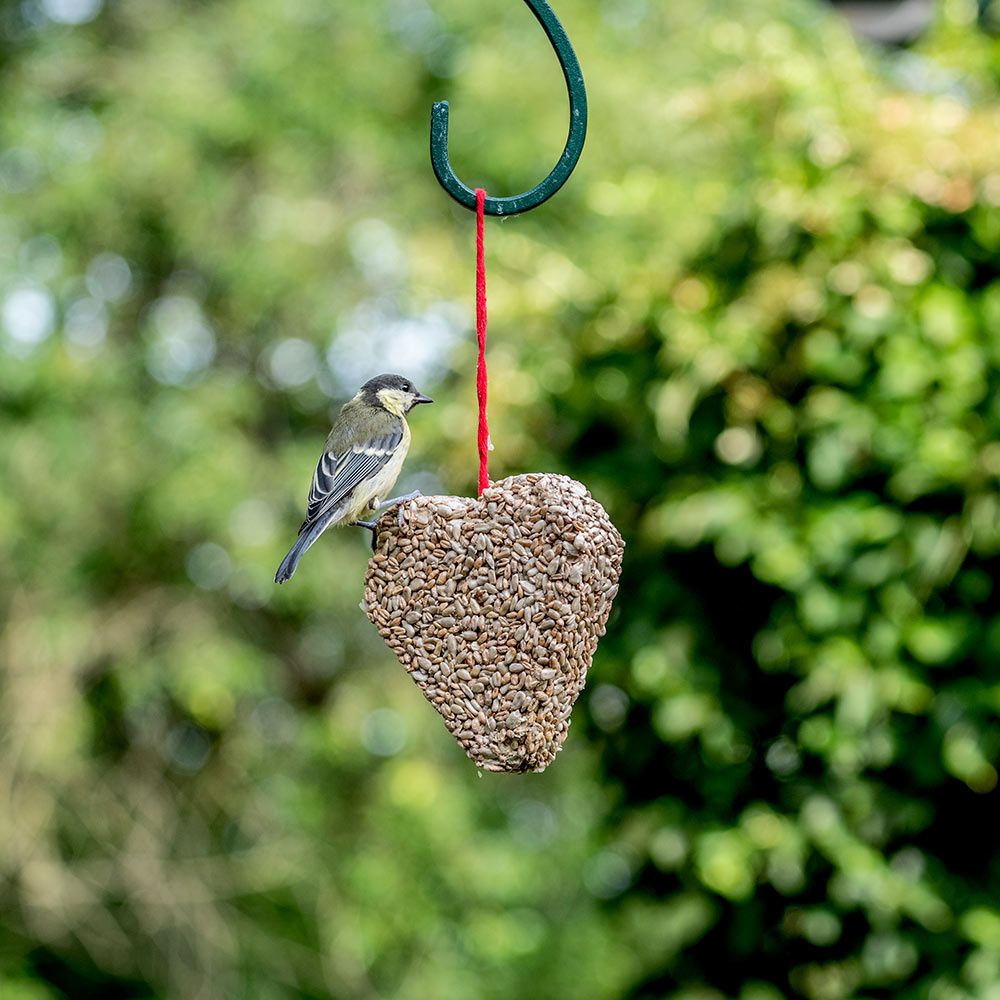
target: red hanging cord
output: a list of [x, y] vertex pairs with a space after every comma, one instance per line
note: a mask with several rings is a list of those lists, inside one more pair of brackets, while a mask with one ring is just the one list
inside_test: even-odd
[[480, 496], [489, 486], [488, 463], [488, 452], [490, 448], [490, 442], [487, 418], [487, 373], [485, 355], [487, 323], [486, 286], [484, 242], [484, 210], [486, 194], [485, 189], [479, 188], [475, 190], [476, 198], [476, 249], [477, 255], [476, 278], [476, 323], [478, 342], [477, 386], [479, 415], [478, 422], [478, 440], [479, 462], [478, 491]]

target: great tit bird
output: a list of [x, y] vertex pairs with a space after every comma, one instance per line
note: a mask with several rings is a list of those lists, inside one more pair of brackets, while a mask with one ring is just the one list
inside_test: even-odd
[[[328, 527], [336, 525], [359, 525], [375, 531], [375, 522], [360, 521], [362, 514], [379, 510], [380, 500], [394, 485], [410, 445], [411, 435], [405, 416], [416, 405], [433, 401], [417, 390], [411, 381], [400, 375], [384, 374], [367, 381], [355, 396], [343, 406], [328, 436], [314, 474], [308, 498], [306, 517], [299, 531], [299, 536], [277, 570], [274, 581], [279, 584], [292, 577], [302, 556]], [[389, 507], [405, 498], [396, 498], [380, 506]]]

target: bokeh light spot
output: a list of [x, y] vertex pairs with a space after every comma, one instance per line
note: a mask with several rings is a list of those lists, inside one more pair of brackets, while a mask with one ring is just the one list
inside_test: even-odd
[[387, 708], [379, 708], [368, 714], [362, 722], [361, 733], [362, 743], [369, 752], [377, 756], [391, 757], [397, 754], [405, 747], [407, 740], [407, 729], [405, 721], [397, 712]]
[[157, 300], [151, 311], [152, 336], [147, 349], [147, 367], [155, 379], [166, 384], [181, 385], [190, 381], [212, 362], [216, 348], [215, 337], [197, 302], [187, 296], [171, 295]]
[[13, 353], [25, 356], [39, 344], [49, 337], [53, 329], [55, 318], [55, 305], [48, 292], [40, 288], [18, 288], [8, 294], [4, 300], [1, 314], [4, 331], [8, 338]]
[[224, 587], [228, 581], [232, 570], [232, 562], [226, 550], [216, 543], [206, 542], [192, 549], [186, 560], [186, 569], [191, 580], [199, 587], [206, 590], [218, 590]]
[[80, 25], [93, 20], [100, 12], [103, 5], [103, 0], [41, 0], [41, 8], [46, 17], [52, 22], [67, 25]]
[[589, 698], [589, 705], [592, 716], [596, 724], [603, 730], [607, 732], [617, 731], [623, 724], [627, 714], [629, 703], [628, 695], [619, 687], [609, 684], [600, 684], [594, 688]]
[[129, 291], [132, 280], [131, 268], [122, 256], [111, 253], [102, 253], [94, 258], [89, 265], [85, 279], [88, 290], [96, 298], [104, 301], [115, 302], [121, 300]]
[[279, 342], [271, 352], [268, 361], [268, 371], [275, 384], [283, 388], [292, 388], [302, 385], [314, 377], [318, 369], [317, 351], [312, 344], [299, 338], [289, 338]]

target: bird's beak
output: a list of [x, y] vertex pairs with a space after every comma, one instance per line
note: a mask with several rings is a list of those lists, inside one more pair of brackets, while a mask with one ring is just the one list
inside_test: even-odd
[[431, 398], [423, 394], [417, 394], [414, 398], [414, 405], [421, 404], [428, 404], [435, 402]]

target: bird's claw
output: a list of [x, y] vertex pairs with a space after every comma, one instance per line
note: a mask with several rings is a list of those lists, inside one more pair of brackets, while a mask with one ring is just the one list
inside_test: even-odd
[[377, 499], [373, 499], [371, 507], [377, 518], [371, 521], [359, 520], [351, 522], [352, 525], [368, 529], [372, 534], [372, 552], [376, 551], [378, 535], [378, 521], [381, 515], [395, 507], [397, 511], [397, 524], [401, 530], [404, 525], [404, 517], [403, 504], [422, 495], [418, 490], [406, 495], [394, 498], [383, 503], [378, 503]]
[[405, 495], [388, 500], [381, 504], [378, 509], [381, 514], [396, 506], [397, 509], [397, 523], [399, 528], [402, 529], [404, 522], [404, 513], [402, 504], [421, 496], [421, 492], [418, 490]]
[[394, 498], [381, 503], [378, 509], [384, 512], [392, 507], [417, 498], [423, 495], [418, 489], [410, 493]]

